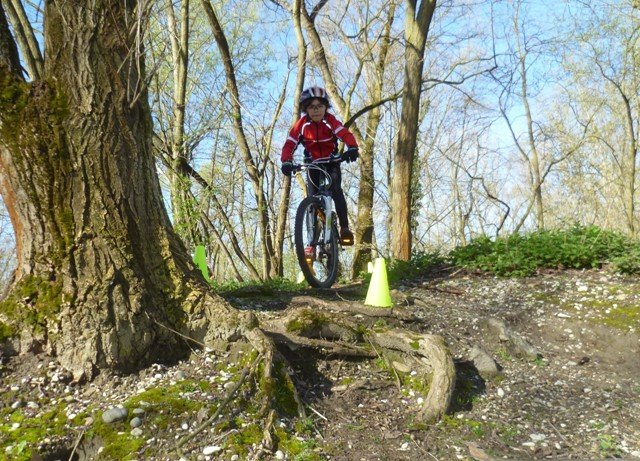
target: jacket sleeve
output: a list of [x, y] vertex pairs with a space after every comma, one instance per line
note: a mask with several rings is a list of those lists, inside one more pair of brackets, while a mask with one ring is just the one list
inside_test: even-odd
[[337, 137], [349, 148], [354, 147], [358, 147], [357, 141], [352, 133], [346, 128], [342, 124], [333, 114], [327, 113], [325, 119], [329, 124], [335, 135]]
[[282, 149], [281, 158], [281, 162], [293, 161], [293, 154], [297, 146], [298, 146], [301, 133], [302, 119], [299, 119], [294, 125], [291, 129], [286, 140]]

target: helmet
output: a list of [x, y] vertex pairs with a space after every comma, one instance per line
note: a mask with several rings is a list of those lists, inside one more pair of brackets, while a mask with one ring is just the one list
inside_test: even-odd
[[305, 103], [313, 99], [317, 98], [322, 100], [328, 106], [330, 105], [329, 102], [326, 91], [320, 87], [314, 86], [306, 89], [300, 94], [299, 102], [302, 107], [305, 107]]

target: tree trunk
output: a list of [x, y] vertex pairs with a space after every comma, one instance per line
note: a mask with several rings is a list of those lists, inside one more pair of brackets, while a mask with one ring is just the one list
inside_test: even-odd
[[168, 173], [170, 184], [170, 194], [174, 227], [186, 245], [192, 248], [196, 245], [205, 243], [198, 230], [198, 224], [200, 213], [191, 193], [191, 180], [185, 170], [185, 165], [190, 159], [185, 136], [185, 122], [187, 95], [187, 83], [189, 60], [189, 36], [190, 32], [189, 9], [189, 0], [182, 0], [180, 7], [180, 24], [176, 19], [173, 2], [168, 0], [165, 4], [171, 41], [173, 76], [173, 101], [171, 121], [171, 168]]
[[[61, 365], [73, 372], [74, 379], [93, 377], [100, 367], [128, 371], [157, 360], [167, 361], [183, 356], [187, 345], [171, 329], [214, 341], [216, 337], [238, 337], [237, 327], [247, 324], [237, 313], [209, 295], [199, 285], [185, 248], [173, 231], [163, 203], [151, 147], [152, 126], [145, 88], [144, 62], [134, 24], [137, 19], [136, 3], [112, 0], [80, 9], [72, 2], [47, 2], [45, 14], [45, 49], [56, 51], [46, 54], [44, 79], [28, 85], [6, 58], [0, 65], [12, 72], [0, 81], [0, 144], [0, 187], [15, 230], [18, 262], [13, 288], [0, 307], [0, 315], [20, 328], [23, 348], [42, 348], [58, 356]], [[210, 332], [204, 314], [210, 315], [213, 308], [218, 325], [231, 326]], [[12, 55], [3, 39], [1, 57]]]
[[423, 58], [427, 36], [430, 24], [436, 5], [436, 0], [422, 1], [416, 13], [417, 0], [408, 0], [406, 4], [405, 23], [405, 36], [407, 43], [405, 49], [405, 69], [401, 120], [396, 151], [394, 158], [394, 171], [392, 183], [392, 200], [391, 209], [392, 242], [391, 249], [394, 258], [406, 261], [410, 259], [412, 243], [411, 226], [411, 187], [413, 179], [413, 166], [418, 133], [420, 100], [424, 60]]
[[[354, 278], [367, 269], [367, 263], [373, 260], [373, 243], [374, 231], [373, 212], [375, 184], [373, 155], [376, 135], [381, 117], [381, 110], [379, 106], [369, 112], [367, 121], [366, 134], [361, 151], [359, 187], [356, 231], [355, 236], [356, 245], [352, 270], [352, 274]], [[389, 8], [379, 56], [373, 74], [373, 91], [370, 101], [378, 101], [382, 99], [385, 67], [391, 40], [391, 29], [395, 13], [396, 4], [392, 3]]]

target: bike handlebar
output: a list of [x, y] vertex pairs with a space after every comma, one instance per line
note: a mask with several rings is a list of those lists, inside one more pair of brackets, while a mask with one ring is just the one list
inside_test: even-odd
[[293, 164], [292, 174], [314, 166], [315, 165], [335, 163], [341, 163], [345, 161], [344, 154], [345, 153], [353, 151], [358, 150], [358, 148], [350, 148], [345, 150], [342, 155], [337, 157], [332, 155], [328, 157], [317, 159], [310, 163], [300, 164]]

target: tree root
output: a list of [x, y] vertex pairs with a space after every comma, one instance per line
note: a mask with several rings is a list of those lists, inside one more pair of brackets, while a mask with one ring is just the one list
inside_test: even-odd
[[413, 313], [403, 308], [398, 307], [388, 308], [384, 308], [368, 307], [356, 302], [344, 301], [329, 301], [309, 296], [296, 296], [290, 300], [289, 304], [292, 308], [301, 307], [312, 307], [337, 312], [345, 312], [353, 314], [359, 314], [371, 318], [391, 318], [407, 322], [421, 321]]
[[[365, 328], [361, 325], [355, 324], [352, 319], [336, 312], [292, 308], [283, 318], [263, 326], [263, 331], [278, 344], [283, 344], [293, 351], [299, 348], [310, 348], [324, 355], [369, 359], [379, 357], [383, 358], [395, 376], [396, 384], [400, 385], [399, 372], [406, 373], [413, 371], [425, 381], [431, 376], [431, 381], [423, 383], [421, 387], [429, 389], [419, 416], [424, 421], [438, 420], [449, 408], [455, 384], [455, 368], [452, 356], [441, 336], [417, 333], [406, 330]], [[335, 309], [332, 303], [327, 309]]]
[[370, 337], [375, 344], [383, 348], [402, 352], [411, 357], [418, 357], [424, 371], [432, 370], [432, 377], [427, 397], [421, 411], [420, 418], [425, 421], [437, 420], [445, 414], [450, 404], [455, 384], [455, 368], [452, 356], [441, 336], [420, 334], [398, 330], [390, 330], [383, 332], [373, 332]]

